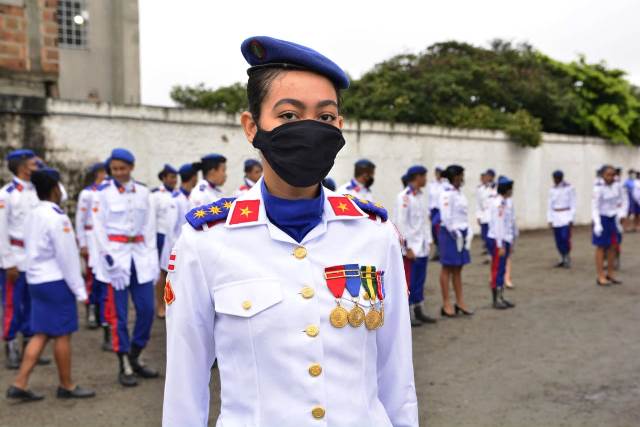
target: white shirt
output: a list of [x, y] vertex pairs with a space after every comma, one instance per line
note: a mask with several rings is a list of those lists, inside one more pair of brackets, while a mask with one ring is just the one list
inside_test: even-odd
[[235, 196], [236, 198], [241, 196], [251, 189], [255, 184], [253, 181], [245, 177], [244, 180], [244, 184], [238, 188], [234, 194], [234, 198]]
[[358, 182], [354, 177], [348, 182], [340, 186], [336, 191], [337, 193], [345, 195], [350, 195], [357, 198], [373, 202], [373, 195], [371, 190]]
[[171, 227], [165, 238], [165, 242], [160, 259], [160, 268], [165, 271], [167, 271], [170, 255], [173, 247], [177, 241], [182, 231], [182, 227], [186, 222], [185, 216], [192, 207], [187, 194], [180, 189], [173, 192], [172, 199], [172, 205], [170, 209], [170, 217]]
[[27, 221], [29, 225], [25, 232], [25, 242], [27, 262], [26, 278], [29, 285], [36, 285], [55, 281], [64, 280], [69, 288], [79, 301], [86, 300], [87, 296], [84, 280], [81, 275], [81, 270], [79, 254], [70, 218], [56, 204], [47, 201], [42, 201], [29, 215]]
[[459, 189], [455, 189], [448, 181], [442, 184], [440, 193], [439, 208], [441, 216], [441, 225], [451, 232], [465, 230], [469, 228], [468, 219], [468, 201], [465, 195]]
[[[139, 283], [145, 283], [154, 280], [159, 272], [156, 239], [155, 214], [150, 198], [150, 191], [143, 185], [131, 181], [120, 187], [114, 179], [100, 185], [94, 197], [94, 205], [92, 210], [94, 227], [94, 234], [96, 239], [98, 255], [96, 262], [95, 274], [99, 281], [109, 283], [110, 279], [109, 266], [104, 256], [109, 255], [113, 258], [114, 266], [130, 274], [131, 262], [135, 262], [137, 276]], [[144, 241], [136, 243], [122, 243], [109, 240], [109, 235], [125, 236], [129, 237], [142, 236]], [[121, 193], [120, 188], [124, 189]]]
[[517, 230], [515, 218], [515, 211], [512, 203], [510, 199], [507, 199], [500, 195], [499, 195], [492, 201], [490, 212], [490, 219], [488, 231], [488, 237], [495, 240], [497, 247], [502, 248], [504, 242], [512, 244], [518, 233]]
[[429, 214], [427, 196], [422, 190], [415, 191], [409, 186], [396, 196], [396, 201], [394, 213], [394, 222], [405, 241], [406, 248], [412, 250], [417, 257], [425, 257], [429, 256], [430, 244], [432, 240], [431, 228], [428, 224]]
[[[418, 426], [417, 402], [414, 381], [407, 290], [398, 235], [390, 221], [372, 220], [347, 198], [326, 189], [323, 219], [299, 244], [269, 221], [264, 210], [260, 184], [232, 204], [226, 222], [199, 231], [186, 224], [176, 247], [175, 270], [167, 275], [176, 299], [167, 307], [167, 364], [162, 426], [206, 426], [209, 406], [209, 385], [212, 363], [217, 357], [221, 380], [221, 413], [216, 425], [235, 426], [296, 427], [313, 425], [339, 427], [356, 426], [397, 427]], [[374, 331], [349, 326], [339, 329], [329, 325], [329, 314], [336, 306], [335, 298], [328, 290], [324, 275], [324, 268], [351, 263], [376, 267], [383, 271], [386, 292], [384, 326]], [[242, 215], [242, 201], [255, 201], [250, 213], [257, 209], [256, 220], [231, 225], [231, 218]], [[329, 200], [342, 203], [341, 207], [352, 211], [353, 216], [337, 215]], [[326, 411], [322, 419], [314, 419], [311, 409], [318, 405]], [[314, 378], [309, 371], [311, 364], [319, 364], [323, 371]], [[306, 248], [306, 256], [297, 259], [292, 253], [299, 246]], [[300, 292], [306, 285], [314, 290], [312, 297], [304, 298]], [[311, 325], [318, 326], [319, 334], [313, 337], [304, 332]], [[344, 298], [343, 305], [348, 310], [352, 308], [351, 298]], [[360, 302], [368, 309], [369, 305], [360, 294]]]
[[225, 196], [220, 188], [211, 184], [206, 180], [202, 179], [198, 184], [192, 191], [189, 198], [191, 203], [191, 207], [195, 207], [211, 203], [216, 201]]
[[77, 205], [75, 220], [76, 232], [79, 247], [86, 247], [88, 252], [88, 264], [90, 268], [94, 267], [97, 258], [96, 247], [96, 243], [93, 232], [93, 216], [91, 210], [93, 206], [93, 198], [97, 191], [98, 185], [91, 185], [80, 192]]
[[156, 215], [156, 231], [157, 233], [166, 235], [169, 231], [172, 225], [171, 216], [171, 206], [173, 205], [172, 196], [173, 191], [168, 191], [164, 185], [163, 185], [151, 191], [151, 199]]
[[28, 214], [40, 203], [34, 187], [30, 182], [24, 181], [14, 176], [12, 181], [0, 189], [0, 264], [5, 270], [16, 266], [20, 272], [26, 271], [26, 254], [24, 248], [24, 238], [26, 226], [25, 220]]
[[476, 192], [476, 218], [479, 220], [480, 224], [487, 224], [490, 220], [490, 208], [492, 200], [496, 197], [497, 193], [494, 185], [490, 183], [486, 184], [482, 184], [478, 185]]
[[576, 193], [574, 187], [570, 184], [563, 181], [561, 183], [550, 188], [548, 200], [547, 221], [554, 227], [562, 227], [574, 222], [576, 210]]
[[427, 185], [428, 190], [429, 210], [435, 209], [439, 209], [439, 205], [440, 195], [442, 188], [443, 182], [443, 178], [438, 180], [430, 181]]
[[622, 185], [618, 182], [613, 182], [610, 186], [602, 181], [595, 184], [593, 188], [593, 192], [591, 208], [592, 212], [592, 220], [597, 229], [601, 224], [601, 216], [623, 218], [627, 215], [628, 203], [628, 198]]

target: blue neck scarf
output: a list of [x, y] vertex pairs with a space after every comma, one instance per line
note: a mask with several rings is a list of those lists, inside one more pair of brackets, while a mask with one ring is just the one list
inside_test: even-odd
[[322, 186], [320, 186], [320, 194], [315, 198], [311, 199], [289, 200], [279, 198], [270, 194], [263, 180], [262, 185], [262, 195], [267, 216], [272, 223], [296, 241], [300, 243], [307, 234], [317, 225], [321, 222], [324, 206], [324, 197]]

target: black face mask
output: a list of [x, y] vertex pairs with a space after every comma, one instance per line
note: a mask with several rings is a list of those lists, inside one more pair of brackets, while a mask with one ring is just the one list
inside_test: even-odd
[[374, 177], [369, 177], [364, 184], [364, 185], [366, 188], [370, 188], [373, 185], [374, 181]]
[[334, 160], [341, 148], [345, 145], [345, 141], [340, 130], [332, 125], [314, 120], [303, 120], [284, 124], [269, 131], [258, 130], [253, 141], [253, 146], [261, 150], [262, 154], [278, 176], [290, 185], [297, 187], [308, 187], [319, 183], [327, 176], [334, 164]]

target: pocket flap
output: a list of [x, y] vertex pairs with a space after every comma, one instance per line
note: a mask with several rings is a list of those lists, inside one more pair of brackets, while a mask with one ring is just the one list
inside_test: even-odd
[[242, 317], [251, 317], [273, 306], [282, 301], [283, 297], [280, 283], [274, 279], [251, 279], [242, 281], [225, 284], [213, 290], [214, 306], [217, 313], [225, 314]]

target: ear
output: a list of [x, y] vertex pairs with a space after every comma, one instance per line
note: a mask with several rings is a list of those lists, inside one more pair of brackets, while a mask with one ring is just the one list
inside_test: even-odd
[[253, 143], [253, 140], [257, 132], [258, 127], [252, 116], [250, 112], [246, 111], [241, 114], [240, 120], [242, 128], [249, 143]]
[[344, 125], [344, 120], [343, 116], [339, 115], [337, 118], [337, 127], [342, 130]]

